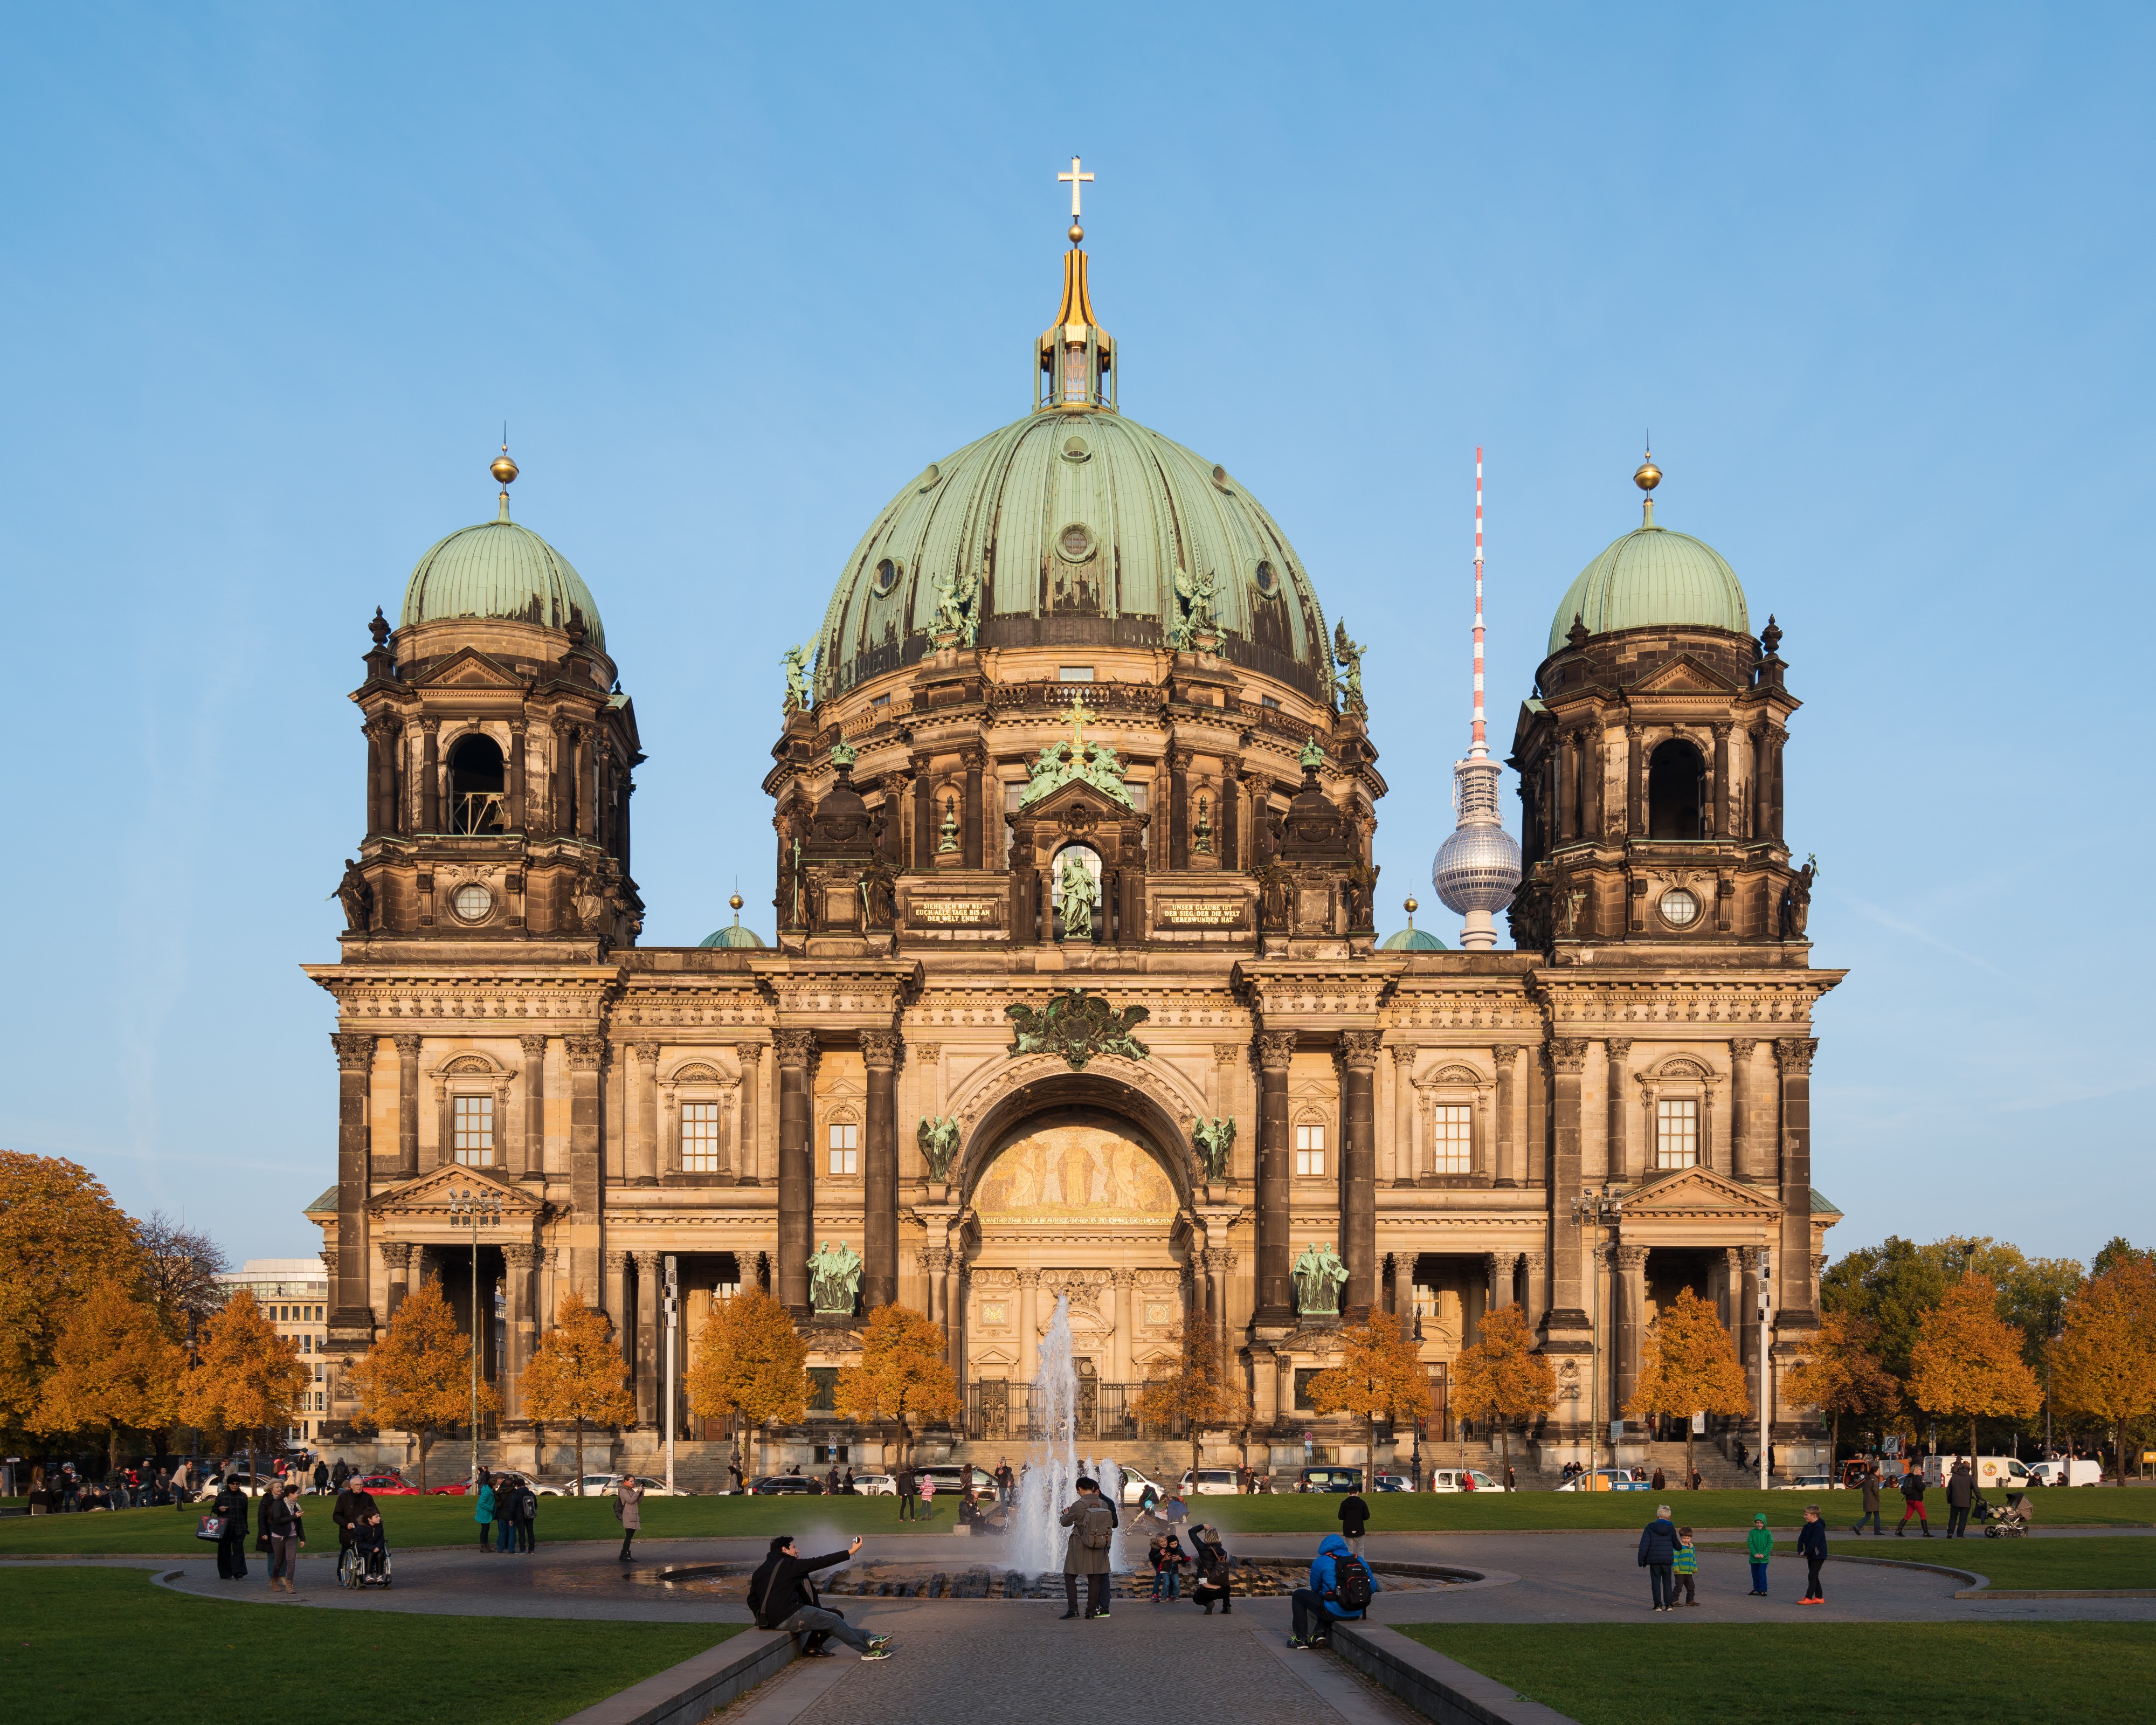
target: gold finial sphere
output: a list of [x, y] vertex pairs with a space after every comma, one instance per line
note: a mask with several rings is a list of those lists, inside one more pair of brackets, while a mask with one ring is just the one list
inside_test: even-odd
[[1658, 485], [1662, 476], [1661, 470], [1655, 465], [1650, 451], [1633, 476], [1635, 484], [1644, 492], [1650, 492]]
[[735, 892], [729, 899], [730, 907], [737, 913], [743, 906], [744, 901], [740, 893]]
[[1411, 896], [1404, 901], [1404, 907], [1407, 914], [1412, 916], [1419, 908], [1418, 901]]
[[1081, 244], [1084, 238], [1084, 231], [1079, 223], [1074, 221], [1068, 231], [1069, 242], [1075, 247]]
[[490, 465], [490, 470], [496, 481], [506, 487], [518, 476], [519, 470], [516, 463], [509, 457], [506, 449]]

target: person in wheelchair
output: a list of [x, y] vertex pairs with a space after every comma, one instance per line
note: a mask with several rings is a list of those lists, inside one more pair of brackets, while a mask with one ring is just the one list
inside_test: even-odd
[[355, 1476], [340, 1492], [331, 1514], [339, 1532], [339, 1568], [341, 1577], [346, 1569], [346, 1553], [357, 1553], [360, 1575], [370, 1580], [380, 1578], [386, 1566], [387, 1549], [381, 1515], [376, 1501]]

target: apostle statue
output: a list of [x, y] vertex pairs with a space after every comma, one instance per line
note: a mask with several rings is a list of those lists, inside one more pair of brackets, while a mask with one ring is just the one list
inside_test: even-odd
[[342, 875], [333, 896], [339, 899], [346, 917], [348, 932], [364, 932], [370, 928], [373, 893], [372, 886], [355, 860], [347, 858]]
[[1077, 850], [1066, 850], [1060, 857], [1057, 876], [1057, 906], [1062, 925], [1060, 938], [1069, 940], [1091, 940], [1094, 938], [1093, 914], [1099, 898], [1099, 886]]
[[1291, 1270], [1297, 1288], [1299, 1312], [1305, 1316], [1337, 1316], [1339, 1311], [1338, 1289], [1348, 1280], [1348, 1271], [1329, 1243], [1322, 1245], [1315, 1242], [1308, 1244]]
[[824, 1241], [807, 1261], [812, 1275], [812, 1307], [818, 1315], [850, 1317], [854, 1313], [864, 1260], [843, 1242]]

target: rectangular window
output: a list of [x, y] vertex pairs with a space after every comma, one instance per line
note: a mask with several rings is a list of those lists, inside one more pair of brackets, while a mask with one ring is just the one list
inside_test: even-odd
[[1470, 1106], [1463, 1104], [1440, 1104], [1434, 1110], [1432, 1150], [1434, 1172], [1442, 1174], [1465, 1174], [1471, 1172], [1471, 1133]]
[[848, 1123], [832, 1123], [828, 1129], [828, 1153], [827, 1173], [833, 1176], [854, 1177], [858, 1175], [858, 1125]]
[[1656, 1167], [1663, 1168], [1679, 1168], [1696, 1165], [1698, 1161], [1698, 1102], [1694, 1100], [1657, 1100]]
[[1294, 1409], [1298, 1411], [1313, 1411], [1310, 1398], [1310, 1384], [1322, 1368], [1298, 1368], [1294, 1369], [1293, 1382]]
[[1300, 1125], [1296, 1127], [1295, 1163], [1294, 1171], [1296, 1178], [1322, 1178], [1326, 1172], [1325, 1128], [1321, 1125]]
[[684, 1172], [717, 1173], [719, 1167], [720, 1104], [716, 1101], [685, 1102], [681, 1113], [681, 1165]]
[[494, 1160], [494, 1098], [490, 1096], [464, 1096], [453, 1098], [454, 1158], [458, 1164], [478, 1167], [491, 1166]]
[[1092, 683], [1095, 680], [1095, 668], [1089, 665], [1064, 665], [1059, 667], [1058, 680], [1065, 683]]

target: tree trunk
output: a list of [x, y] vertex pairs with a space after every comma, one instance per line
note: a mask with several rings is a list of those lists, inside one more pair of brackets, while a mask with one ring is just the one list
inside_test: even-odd
[[1685, 1456], [1685, 1488], [1690, 1489], [1693, 1474], [1693, 1454], [1694, 1435], [1693, 1423], [1688, 1416], [1686, 1420]]
[[109, 1422], [108, 1478], [117, 1474], [119, 1469], [120, 1425], [117, 1420]]
[[424, 1495], [427, 1489], [427, 1464], [432, 1440], [429, 1429], [422, 1426], [416, 1434], [419, 1457], [420, 1491]]
[[580, 1497], [584, 1495], [584, 1476], [585, 1471], [583, 1439], [584, 1420], [580, 1414], [575, 1421], [575, 1444], [577, 1494]]

